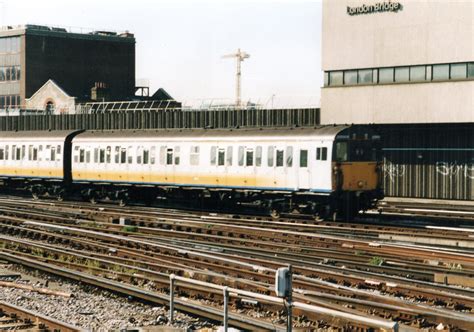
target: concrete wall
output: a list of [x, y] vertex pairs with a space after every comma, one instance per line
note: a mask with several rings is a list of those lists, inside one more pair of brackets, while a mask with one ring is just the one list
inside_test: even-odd
[[[426, 64], [465, 62], [474, 62], [474, 1], [466, 0], [451, 1], [437, 0], [392, 0], [402, 5], [402, 9], [396, 12], [388, 12], [351, 15], [347, 14], [347, 7], [355, 7], [380, 3], [385, 0], [323, 0], [323, 48], [322, 67], [324, 71], [348, 69], [357, 69]], [[322, 88], [321, 107], [321, 123], [394, 123], [405, 122], [409, 123], [430, 122], [474, 122], [474, 80], [357, 86], [328, 87]]]

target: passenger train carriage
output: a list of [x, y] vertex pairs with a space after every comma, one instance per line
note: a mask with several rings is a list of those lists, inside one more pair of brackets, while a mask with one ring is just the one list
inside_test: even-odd
[[[108, 199], [117, 201], [124, 205], [128, 200], [145, 199], [151, 202], [156, 199], [182, 199], [195, 202], [204, 199], [224, 204], [255, 205], [266, 209], [277, 217], [281, 212], [298, 211], [327, 217], [339, 212], [350, 217], [360, 210], [370, 208], [381, 197], [379, 167], [377, 160], [378, 136], [367, 126], [323, 126], [316, 128], [272, 129], [192, 130], [52, 132], [39, 137], [34, 133], [2, 134], [0, 146], [0, 175], [10, 187], [12, 182], [29, 187], [34, 195], [55, 195], [60, 198], [69, 193], [78, 193], [92, 201]], [[62, 180], [62, 188], [52, 182]], [[10, 152], [1, 156], [2, 149]], [[54, 164], [54, 172], [49, 171]]]

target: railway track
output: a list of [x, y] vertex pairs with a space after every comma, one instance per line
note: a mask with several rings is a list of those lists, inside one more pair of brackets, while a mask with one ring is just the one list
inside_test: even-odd
[[20, 331], [50, 331], [73, 332], [85, 331], [85, 330], [71, 325], [45, 316], [33, 311], [0, 301], [0, 330], [3, 331], [9, 330]]
[[[120, 285], [147, 286], [157, 298], [166, 299], [169, 274], [174, 274], [265, 294], [272, 294], [274, 270], [289, 263], [294, 265], [294, 297], [299, 301], [365, 317], [374, 317], [398, 321], [403, 327], [430, 328], [442, 326], [467, 330], [474, 329], [474, 292], [472, 282], [474, 267], [472, 230], [466, 229], [445, 229], [414, 226], [408, 229], [387, 225], [367, 225], [344, 223], [311, 223], [290, 219], [276, 222], [256, 217], [242, 218], [226, 215], [209, 215], [163, 209], [141, 208], [122, 208], [64, 203], [36, 202], [34, 208], [16, 200], [0, 199], [1, 258], [53, 273], [68, 270], [87, 275], [91, 280], [111, 279]], [[207, 309], [219, 312], [223, 296], [215, 291], [190, 285], [180, 285], [179, 292], [193, 300], [196, 307], [204, 307], [199, 301], [202, 297], [214, 300]], [[298, 312], [310, 327], [320, 326], [322, 318], [327, 326], [369, 329], [371, 326], [353, 325], [346, 321], [335, 322], [329, 317], [323, 317], [305, 312]], [[276, 329], [273, 314], [254, 321], [264, 329]], [[266, 312], [276, 313], [282, 309], [267, 303], [258, 303], [259, 307]], [[241, 299], [234, 304], [234, 309], [247, 303]], [[435, 244], [442, 239], [443, 245]]]

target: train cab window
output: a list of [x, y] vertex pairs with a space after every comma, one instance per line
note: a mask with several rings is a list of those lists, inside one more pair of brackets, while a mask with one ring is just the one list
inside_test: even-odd
[[300, 150], [300, 167], [302, 168], [306, 168], [308, 165], [308, 150]]
[[197, 166], [195, 165], [199, 165], [199, 153], [200, 149], [199, 146], [191, 146], [190, 151], [190, 165]]
[[171, 148], [167, 148], [166, 153], [166, 165], [172, 165], [173, 163], [173, 149]]
[[180, 163], [180, 147], [178, 146], [176, 146], [174, 150], [174, 155], [175, 153], [174, 159], [174, 163], [175, 165], [179, 165]]
[[143, 152], [143, 164], [148, 164], [149, 162], [149, 151], [148, 149], [144, 149]]
[[218, 166], [224, 166], [225, 164], [225, 149], [223, 148], [219, 148], [218, 151], [218, 155], [217, 160]]
[[280, 149], [276, 150], [276, 167], [283, 167], [284, 163], [284, 150], [278, 150]]
[[288, 167], [292, 167], [293, 165], [293, 148], [292, 146], [288, 146], [286, 149], [286, 166]]
[[260, 167], [262, 163], [262, 148], [261, 146], [257, 146], [256, 148], [255, 159], [255, 165], [258, 167]]
[[267, 163], [268, 167], [273, 167], [274, 163], [274, 159], [275, 151], [274, 153], [275, 148], [273, 146], [269, 146], [267, 152]]
[[216, 156], [217, 150], [217, 146], [211, 146], [210, 159], [210, 164], [211, 166], [215, 166], [217, 162], [217, 158]]
[[344, 162], [348, 160], [348, 149], [347, 142], [337, 142], [336, 145], [336, 161], [340, 162]]
[[155, 164], [156, 154], [156, 147], [154, 146], [152, 146], [150, 150], [150, 164], [154, 165]]
[[243, 146], [239, 146], [238, 149], [238, 164], [239, 166], [243, 166], [244, 164], [244, 148]]
[[248, 149], [246, 152], [246, 166], [253, 166], [254, 158], [254, 153], [253, 149]]
[[226, 165], [228, 166], [232, 166], [233, 156], [233, 148], [234, 147], [231, 146], [227, 147]]
[[121, 147], [120, 150], [120, 164], [125, 164], [127, 160], [127, 149], [125, 147]]
[[119, 164], [120, 162], [120, 146], [115, 146], [115, 150], [114, 159], [115, 164]]
[[79, 163], [84, 163], [85, 161], [85, 151], [84, 149], [80, 149], [79, 152]]

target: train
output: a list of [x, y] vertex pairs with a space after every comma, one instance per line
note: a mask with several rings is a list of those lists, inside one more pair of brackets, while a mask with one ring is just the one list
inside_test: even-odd
[[310, 128], [198, 129], [122, 130], [88, 131], [84, 130], [0, 132], [0, 184], [4, 190], [28, 190], [34, 198], [53, 197], [59, 200], [78, 197], [92, 202], [109, 201], [124, 205], [139, 201], [151, 204], [162, 201], [181, 201], [190, 206], [205, 201], [219, 207], [238, 206], [261, 208], [277, 219], [282, 213], [297, 212], [311, 214], [318, 218], [354, 217], [359, 211], [373, 208], [383, 196], [379, 148], [380, 136], [368, 125], [330, 125]]

